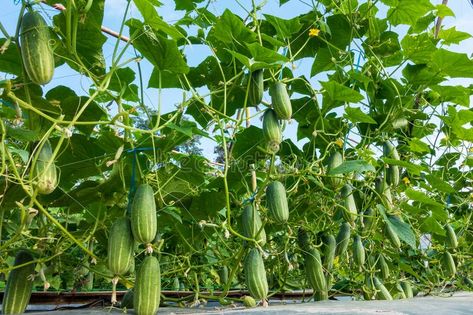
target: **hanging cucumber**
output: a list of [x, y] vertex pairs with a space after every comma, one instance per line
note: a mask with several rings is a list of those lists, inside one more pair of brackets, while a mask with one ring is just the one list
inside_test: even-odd
[[243, 236], [250, 238], [256, 238], [256, 241], [263, 247], [266, 243], [266, 234], [264, 228], [262, 228], [262, 221], [259, 212], [252, 204], [248, 204], [248, 205], [244, 207], [242, 218]]
[[146, 256], [137, 274], [135, 284], [133, 291], [133, 304], [134, 310], [137, 315], [155, 315], [159, 308], [161, 289], [161, 283], [160, 266], [156, 257], [152, 256]]
[[246, 280], [246, 284], [251, 296], [257, 300], [266, 300], [268, 293], [268, 284], [266, 276], [266, 271], [264, 265], [263, 259], [258, 249], [252, 248], [249, 252], [245, 260], [244, 265], [244, 272]]
[[342, 187], [341, 192], [341, 197], [343, 202], [342, 204], [343, 216], [346, 221], [352, 224], [356, 218], [358, 213], [355, 201], [353, 194], [352, 187], [347, 184]]
[[49, 194], [53, 192], [56, 188], [58, 183], [58, 179], [56, 167], [55, 163], [53, 159], [53, 151], [49, 140], [46, 140], [39, 149], [37, 156], [36, 162], [34, 168], [33, 176], [36, 183], [36, 187], [39, 194]]
[[337, 241], [336, 240], [334, 235], [330, 234], [325, 234], [323, 237], [324, 251], [323, 260], [323, 264], [325, 268], [327, 271], [331, 271], [333, 268], [334, 261], [336, 254]]
[[249, 80], [250, 80], [248, 94], [248, 105], [251, 106], [256, 106], [260, 104], [262, 100], [263, 96], [264, 88], [264, 80], [263, 82], [264, 76], [263, 69], [259, 69], [261, 70], [256, 70], [251, 73]]
[[455, 232], [453, 228], [450, 224], [446, 224], [446, 245], [451, 248], [454, 249], [458, 247], [458, 240]]
[[314, 291], [325, 292], [327, 291], [327, 286], [325, 277], [323, 271], [323, 267], [321, 257], [319, 251], [315, 248], [310, 248], [304, 255], [304, 261], [306, 276], [310, 285]]
[[272, 217], [275, 222], [281, 224], [286, 223], [289, 217], [289, 211], [286, 193], [286, 189], [282, 183], [278, 181], [273, 181], [268, 185], [266, 190], [267, 204], [270, 213]]
[[34, 11], [28, 11], [23, 17], [21, 22], [20, 37], [21, 53], [23, 64], [27, 74], [31, 81], [39, 85], [43, 85], [49, 83], [53, 77], [55, 66], [54, 56], [51, 47], [51, 43], [49, 29], [46, 22], [38, 12]]
[[[390, 185], [396, 186], [399, 184], [400, 178], [400, 171], [398, 166], [396, 165], [388, 165], [385, 170], [386, 179], [386, 183]], [[396, 148], [390, 141], [386, 141], [383, 145], [383, 154], [385, 157], [397, 160], [400, 160], [400, 157]]]
[[31, 263], [34, 259], [30, 251], [25, 250], [21, 250], [15, 255], [14, 267], [28, 263], [30, 264], [14, 269], [9, 273], [2, 304], [2, 314], [10, 315], [11, 314], [23, 314], [29, 302], [31, 296], [35, 271], [35, 264]]
[[339, 233], [337, 235], [336, 240], [337, 244], [336, 249], [336, 256], [342, 256], [346, 253], [348, 246], [350, 238], [351, 231], [351, 227], [349, 223], [345, 222], [343, 222], [340, 227]]
[[[327, 166], [327, 173], [339, 166], [343, 163], [343, 158], [341, 153], [337, 151], [335, 151], [330, 155]], [[343, 177], [340, 175], [329, 176], [331, 176], [328, 179], [329, 183], [333, 189], [338, 189], [343, 183]]]
[[271, 97], [273, 107], [279, 119], [286, 120], [291, 119], [292, 115], [292, 107], [290, 98], [285, 84], [281, 82], [276, 82], [269, 87], [269, 93]]
[[262, 129], [266, 144], [266, 148], [269, 152], [274, 154], [278, 152], [282, 141], [282, 133], [278, 118], [275, 111], [271, 109], [267, 109], [264, 114], [263, 119], [263, 125]]
[[156, 206], [153, 189], [149, 184], [140, 184], [136, 191], [131, 209], [131, 226], [134, 239], [141, 244], [145, 244], [147, 253], [153, 253], [152, 242], [156, 238], [157, 229], [157, 223]]

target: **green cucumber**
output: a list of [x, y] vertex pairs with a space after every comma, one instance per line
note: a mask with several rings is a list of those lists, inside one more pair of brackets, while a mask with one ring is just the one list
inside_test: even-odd
[[30, 263], [35, 260], [30, 251], [24, 250], [20, 250], [16, 255], [14, 263], [14, 267], [29, 263], [27, 265], [14, 269], [9, 273], [4, 295], [2, 306], [2, 314], [23, 314], [29, 302], [31, 296], [33, 285], [33, 281], [35, 273], [35, 263]]
[[345, 254], [347, 250], [349, 242], [351, 230], [351, 227], [349, 223], [345, 222], [343, 222], [340, 227], [339, 233], [337, 235], [336, 240], [337, 244], [336, 249], [336, 256], [341, 256]]
[[244, 207], [242, 218], [243, 236], [250, 238], [255, 238], [258, 243], [263, 247], [266, 243], [266, 235], [262, 222], [259, 212], [252, 204], [248, 204], [248, 205]]
[[314, 291], [325, 292], [327, 291], [327, 285], [325, 277], [323, 271], [323, 267], [319, 251], [315, 248], [310, 248], [304, 255], [304, 261], [306, 276], [310, 285]]
[[407, 299], [408, 298], [413, 298], [414, 296], [411, 284], [408, 280], [402, 280], [400, 284], [404, 293]]
[[337, 241], [336, 240], [334, 235], [330, 234], [325, 234], [323, 237], [324, 248], [323, 263], [324, 266], [327, 271], [331, 271], [333, 268], [334, 261], [336, 254]]
[[263, 116], [263, 124], [262, 129], [266, 144], [266, 148], [269, 152], [274, 154], [278, 152], [282, 141], [282, 132], [281, 127], [279, 123], [277, 115], [275, 111], [271, 109], [267, 109]]
[[31, 81], [39, 85], [46, 84], [50, 82], [54, 74], [55, 64], [53, 52], [51, 48], [51, 43], [49, 29], [46, 22], [38, 12], [34, 11], [28, 11], [23, 17], [21, 22], [20, 37], [21, 53], [23, 64], [27, 74]]
[[360, 236], [355, 234], [353, 244], [353, 261], [355, 265], [356, 266], [361, 270], [365, 262], [365, 249]]
[[353, 223], [356, 218], [358, 214], [356, 205], [355, 200], [353, 194], [352, 187], [347, 184], [342, 187], [341, 192], [341, 197], [343, 201], [342, 205], [343, 215], [344, 219], [348, 222]]
[[446, 276], [452, 278], [450, 277], [454, 277], [456, 274], [456, 265], [454, 261], [453, 257], [449, 252], [445, 252], [443, 255], [442, 260], [443, 258], [443, 265]]
[[292, 113], [292, 107], [290, 98], [285, 84], [281, 82], [276, 82], [269, 87], [269, 93], [271, 97], [273, 107], [279, 119], [286, 120], [291, 119]]
[[263, 259], [258, 249], [252, 248], [247, 255], [244, 264], [244, 271], [246, 282], [247, 287], [250, 294], [254, 299], [259, 300], [266, 300], [268, 293], [268, 284]]
[[134, 243], [129, 218], [123, 217], [116, 220], [112, 226], [110, 231], [108, 245], [108, 267], [113, 274], [117, 276], [126, 274], [132, 265], [132, 260], [134, 260]]
[[156, 257], [152, 256], [146, 256], [137, 274], [134, 288], [133, 301], [134, 310], [137, 315], [155, 315], [158, 310], [160, 302], [161, 284], [160, 266]]
[[140, 184], [138, 187], [134, 196], [131, 211], [131, 226], [134, 239], [138, 242], [147, 246], [147, 252], [151, 254], [153, 250], [151, 243], [155, 239], [157, 232], [157, 223], [156, 206], [153, 189], [149, 184]]
[[[395, 186], [399, 185], [400, 177], [400, 171], [398, 166], [396, 165], [387, 165], [386, 170], [385, 168], [386, 182], [387, 184]], [[400, 160], [400, 157], [396, 148], [391, 142], [387, 141], [383, 144], [383, 154], [385, 157], [397, 160]]]
[[259, 69], [261, 70], [256, 70], [251, 73], [249, 80], [250, 80], [249, 84], [248, 97], [248, 105], [251, 106], [256, 106], [260, 104], [262, 102], [264, 89], [264, 76], [263, 69]]
[[384, 285], [377, 277], [373, 277], [373, 282], [375, 287], [378, 292], [377, 295], [378, 299], [385, 300], [393, 300], [393, 299], [390, 293]]
[[[327, 173], [339, 166], [343, 163], [343, 157], [341, 153], [337, 151], [334, 151], [330, 156], [328, 162], [327, 169]], [[329, 174], [329, 182], [332, 188], [336, 189], [340, 187], [343, 183], [343, 177], [339, 175], [330, 176]]]
[[458, 240], [455, 232], [453, 228], [450, 224], [447, 224], [446, 227], [446, 245], [449, 247], [454, 249], [458, 247]]
[[286, 193], [286, 189], [282, 183], [278, 181], [272, 181], [268, 186], [266, 190], [267, 204], [270, 213], [272, 217], [275, 222], [281, 224], [286, 223], [289, 217], [289, 211]]
[[53, 159], [53, 151], [49, 140], [46, 140], [42, 145], [40, 144], [39, 150], [37, 154], [37, 158], [33, 174], [36, 182], [36, 186], [38, 193], [43, 194], [49, 194], [53, 192], [56, 188], [58, 184], [58, 177], [55, 163]]

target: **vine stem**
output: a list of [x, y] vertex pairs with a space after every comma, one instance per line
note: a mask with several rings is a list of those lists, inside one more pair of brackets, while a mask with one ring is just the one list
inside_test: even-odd
[[[441, 26], [443, 21], [443, 17], [438, 16], [435, 28], [434, 38], [437, 39], [440, 31]], [[446, 6], [448, 4], [448, 0], [443, 0], [441, 4]]]
[[[130, 38], [119, 33], [111, 29], [104, 26], [101, 26], [101, 30], [102, 32], [119, 39], [125, 42], [130, 42]], [[64, 11], [67, 9], [63, 6], [58, 4], [52, 4], [48, 3], [48, 0], [41, 0], [41, 2], [59, 11]], [[128, 3], [130, 2], [129, 0]]]
[[34, 199], [34, 203], [41, 213], [57, 227], [70, 239], [75, 243], [85, 252], [90, 256], [95, 259], [97, 259], [97, 255], [96, 257], [92, 252], [71, 234], [63, 225], [58, 221], [42, 206], [40, 202], [38, 202], [35, 197]]

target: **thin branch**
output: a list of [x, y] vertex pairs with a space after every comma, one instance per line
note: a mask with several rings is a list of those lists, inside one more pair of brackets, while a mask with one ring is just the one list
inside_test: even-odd
[[[438, 16], [435, 28], [434, 38], [437, 39], [438, 37], [439, 32], [443, 21], [443, 17]], [[448, 0], [443, 0], [442, 3], [442, 4], [446, 6], [448, 4]]]
[[[121, 40], [125, 42], [129, 42], [130, 40], [129, 38], [123, 35], [121, 35], [117, 32], [112, 30], [111, 29], [104, 26], [101, 26], [101, 30], [102, 32], [112, 36]], [[52, 4], [48, 3], [48, 0], [41, 0], [41, 2], [52, 7], [53, 8], [59, 11], [65, 11], [66, 9], [63, 5], [58, 3]]]

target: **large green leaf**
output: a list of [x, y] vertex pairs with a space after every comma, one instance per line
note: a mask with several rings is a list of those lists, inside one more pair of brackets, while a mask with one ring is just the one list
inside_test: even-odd
[[259, 147], [260, 146], [264, 147], [264, 141], [263, 134], [261, 129], [254, 126], [250, 126], [250, 127], [237, 134], [232, 153], [235, 160], [240, 161], [244, 163], [252, 163], [252, 161], [255, 161], [264, 156]]
[[284, 39], [289, 38], [295, 33], [296, 33], [300, 30], [302, 26], [300, 22], [299, 23], [299, 19], [295, 18], [288, 20], [280, 18], [279, 17], [267, 14], [264, 14], [265, 19], [273, 26], [277, 33], [280, 39]]
[[383, 205], [380, 204], [376, 207], [383, 218], [385, 223], [389, 225], [394, 232], [398, 235], [399, 239], [403, 241], [409, 245], [413, 249], [417, 248], [416, 245], [416, 237], [412, 228], [410, 224], [404, 222], [397, 216], [387, 214], [385, 209]]
[[410, 35], [406, 35], [403, 39], [401, 44], [406, 58], [411, 60], [417, 64], [424, 64], [430, 62], [432, 58], [432, 54], [437, 50], [435, 42], [431, 36], [427, 33], [421, 33], [423, 34]]
[[133, 1], [143, 17], [146, 24], [150, 26], [154, 30], [157, 32], [163, 32], [169, 35], [175, 39], [183, 38], [185, 36], [173, 26], [167, 23], [159, 16], [150, 0], [133, 0]]
[[426, 193], [410, 188], [408, 188], [405, 192], [406, 196], [412, 200], [420, 202], [424, 204], [439, 208], [443, 208], [445, 206], [440, 203], [429, 197]]
[[195, 9], [198, 3], [200, 3], [204, 1], [205, 0], [174, 0], [175, 4], [175, 9], [178, 10], [183, 10], [190, 11]]
[[151, 63], [162, 71], [169, 71], [173, 73], [188, 73], [189, 68], [181, 53], [178, 48], [176, 40], [166, 38], [157, 32], [145, 27], [143, 23], [135, 19], [130, 19], [127, 23], [130, 29], [130, 33], [135, 35], [131, 39], [135, 48]]
[[337, 82], [333, 81], [327, 82], [321, 82], [322, 87], [326, 90], [324, 94], [328, 96], [331, 100], [336, 101], [348, 102], [355, 103], [360, 101], [364, 99], [364, 98], [359, 92], [349, 88]]
[[388, 11], [387, 16], [390, 22], [394, 25], [405, 24], [410, 25], [414, 25], [420, 17], [421, 17], [431, 10], [435, 8], [429, 0], [418, 0], [414, 1], [410, 0], [396, 0], [391, 3], [392, 7]]
[[[78, 23], [76, 43], [76, 47], [77, 53], [85, 67], [93, 73], [97, 75], [103, 75], [105, 72], [105, 59], [102, 50], [103, 46], [107, 39], [102, 33], [101, 29], [104, 13], [105, 0], [93, 1], [93, 5], [87, 14], [84, 21]], [[66, 35], [66, 11], [64, 11], [59, 14], [54, 16], [54, 24], [60, 28], [62, 33]], [[66, 57], [66, 61], [71, 68], [81, 71], [80, 66], [72, 59]], [[60, 55], [68, 56], [70, 53], [69, 49], [64, 45], [64, 47], [59, 47], [56, 52]]]
[[238, 52], [229, 50], [229, 53], [233, 55], [237, 59], [251, 71], [267, 68], [274, 67], [280, 67], [281, 63], [289, 61], [288, 58], [278, 53], [273, 50], [266, 48], [257, 43], [252, 43], [247, 45], [249, 52], [252, 57], [250, 58]]
[[447, 193], [455, 193], [455, 189], [448, 183], [442, 179], [434, 175], [430, 174], [426, 175], [425, 176], [425, 177], [431, 186], [439, 191]]
[[429, 64], [435, 70], [452, 78], [473, 78], [473, 60], [468, 57], [467, 54], [461, 53], [453, 52], [443, 49], [439, 49], [433, 54], [433, 58]]
[[346, 107], [345, 110], [345, 115], [348, 119], [354, 123], [363, 122], [361, 123], [376, 124], [378, 123], [371, 117], [362, 111], [360, 108]]
[[234, 14], [229, 10], [227, 9], [218, 20], [214, 27], [214, 33], [215, 37], [226, 44], [230, 44], [234, 42], [242, 46], [250, 43], [256, 41], [256, 34], [247, 28], [241, 19], [241, 18]]
[[328, 175], [333, 175], [344, 174], [352, 172], [362, 173], [365, 172], [375, 172], [376, 170], [373, 165], [363, 160], [348, 160], [350, 161], [345, 161], [337, 167], [333, 169], [331, 169], [328, 173]]
[[473, 36], [468, 33], [456, 30], [456, 26], [448, 29], [441, 29], [439, 33], [438, 38], [443, 40], [443, 43], [447, 45], [456, 44], [458, 44], [463, 41], [472, 37]]
[[[3, 72], [13, 74], [17, 76], [22, 76], [22, 67], [21, 58], [17, 47], [12, 41], [7, 50], [0, 54], [0, 72]], [[4, 45], [7, 39], [1, 38], [0, 41], [0, 48]]]

